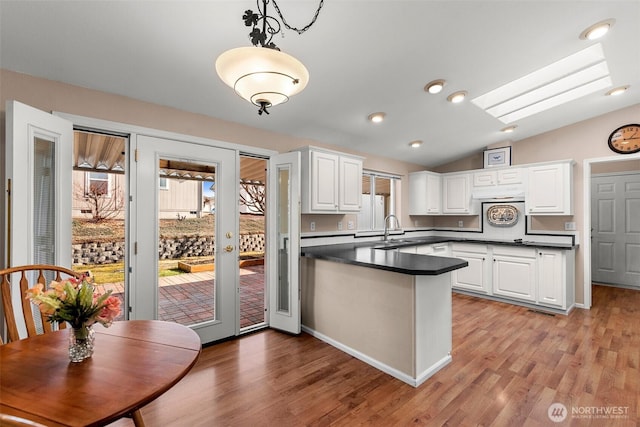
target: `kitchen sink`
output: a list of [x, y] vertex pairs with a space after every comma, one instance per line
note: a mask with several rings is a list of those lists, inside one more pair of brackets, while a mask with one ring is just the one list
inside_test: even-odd
[[390, 240], [381, 242], [381, 243], [373, 247], [373, 249], [377, 249], [388, 250], [395, 249], [399, 247], [403, 246], [408, 243], [411, 244], [415, 243], [415, 241], [406, 239], [392, 239]]

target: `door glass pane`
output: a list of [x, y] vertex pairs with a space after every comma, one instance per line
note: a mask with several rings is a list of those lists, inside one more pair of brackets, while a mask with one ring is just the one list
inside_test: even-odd
[[33, 259], [35, 264], [55, 264], [55, 193], [54, 189], [55, 181], [54, 142], [36, 137], [34, 141], [34, 165], [33, 169], [34, 179], [33, 199], [34, 213], [34, 242]]
[[278, 280], [277, 285], [278, 289], [277, 296], [277, 311], [282, 312], [289, 313], [290, 307], [290, 299], [289, 267], [288, 263], [289, 257], [289, 246], [288, 242], [289, 234], [289, 190], [290, 186], [289, 177], [289, 166], [279, 166], [277, 171], [278, 181], [278, 185], [276, 190], [277, 208], [277, 223], [278, 231], [277, 235], [278, 249]]
[[175, 322], [185, 325], [192, 325], [216, 320], [215, 240], [216, 220], [216, 166], [183, 160], [160, 159], [157, 190], [159, 228], [158, 259], [158, 319]]
[[[121, 300], [122, 308], [127, 307], [126, 282], [125, 272], [127, 268], [126, 233], [126, 218], [127, 182], [125, 154], [128, 147], [128, 137], [80, 130], [74, 130], [72, 189], [72, 269], [90, 275], [99, 292], [104, 293], [110, 291]], [[127, 318], [127, 310], [123, 309], [121, 315], [115, 320], [123, 320]]]

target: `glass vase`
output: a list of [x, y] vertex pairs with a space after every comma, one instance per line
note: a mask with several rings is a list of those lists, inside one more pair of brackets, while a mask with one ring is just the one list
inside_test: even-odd
[[83, 326], [78, 328], [69, 328], [69, 357], [71, 362], [80, 362], [92, 356], [94, 349], [95, 332], [91, 326]]

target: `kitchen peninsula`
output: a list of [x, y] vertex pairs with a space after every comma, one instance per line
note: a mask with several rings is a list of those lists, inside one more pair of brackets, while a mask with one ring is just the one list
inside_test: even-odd
[[[409, 384], [417, 386], [451, 361], [451, 290], [471, 295], [520, 305], [546, 312], [566, 314], [574, 307], [574, 262], [576, 243], [573, 236], [525, 236], [535, 240], [437, 236], [427, 236], [361, 243], [350, 243], [303, 247], [301, 251], [301, 310], [303, 330]], [[476, 282], [483, 284], [485, 288], [476, 286]]]
[[411, 254], [388, 249], [383, 242], [332, 245], [303, 248], [301, 264], [301, 308], [303, 329], [318, 338], [413, 386], [418, 386], [451, 361], [452, 329], [451, 272], [469, 265], [462, 259]]

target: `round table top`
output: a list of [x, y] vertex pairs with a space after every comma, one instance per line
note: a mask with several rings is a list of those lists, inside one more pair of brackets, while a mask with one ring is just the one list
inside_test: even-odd
[[175, 323], [152, 320], [135, 320], [131, 321], [114, 322], [110, 329], [95, 324], [95, 350], [91, 358], [79, 363], [70, 363], [68, 353], [68, 330], [53, 332], [13, 342], [0, 346], [0, 412], [19, 416], [51, 426], [86, 426], [103, 425], [126, 415], [152, 401], [170, 388], [186, 375], [196, 362], [201, 350], [201, 342], [197, 334], [189, 328]]

